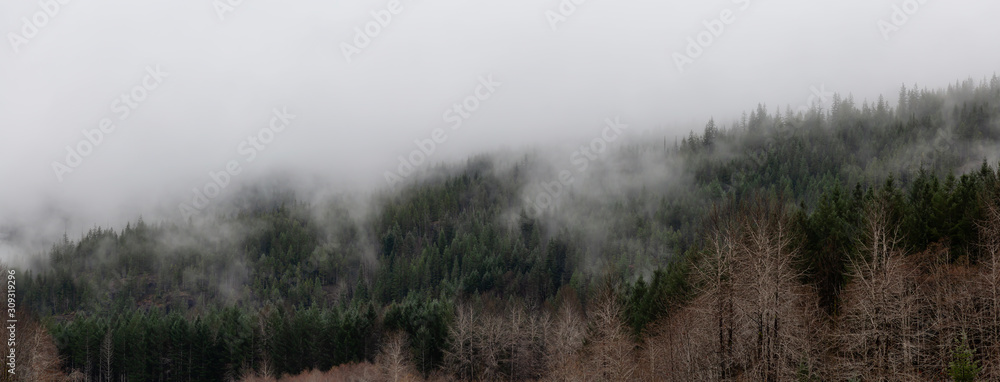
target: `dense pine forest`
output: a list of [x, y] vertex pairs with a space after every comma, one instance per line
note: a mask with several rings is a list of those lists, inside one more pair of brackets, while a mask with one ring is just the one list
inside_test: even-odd
[[544, 206], [534, 202], [558, 169], [537, 152], [475, 156], [462, 163], [440, 166], [399, 186], [361, 197], [304, 198], [295, 190], [267, 184], [242, 190], [223, 208], [189, 221], [146, 221], [139, 217], [124, 227], [95, 227], [81, 237], [65, 237], [23, 269], [16, 269], [22, 320], [18, 378], [23, 380], [258, 381], [280, 378], [351, 380], [640, 380], [645, 381], [1000, 380], [1000, 78], [966, 80], [938, 90], [903, 86], [894, 103], [835, 95], [827, 108], [815, 106], [804, 112], [761, 105], [731, 123], [708, 121], [702, 132], [616, 142], [571, 185], [551, 195]]

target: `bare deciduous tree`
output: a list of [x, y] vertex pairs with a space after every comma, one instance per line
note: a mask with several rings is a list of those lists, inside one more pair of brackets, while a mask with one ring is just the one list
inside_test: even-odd
[[548, 372], [547, 380], [558, 381], [573, 381], [585, 379], [581, 365], [580, 355], [586, 335], [586, 324], [579, 314], [568, 304], [563, 304], [559, 311], [558, 317], [552, 324], [551, 334], [547, 338], [547, 355], [546, 359]]
[[718, 348], [712, 356], [715, 361], [714, 365], [702, 369], [702, 373], [715, 375], [712, 379], [725, 380], [732, 376], [734, 367], [733, 338], [735, 328], [734, 319], [734, 302], [735, 298], [733, 281], [739, 246], [738, 242], [743, 226], [735, 214], [725, 215], [726, 210], [716, 208], [709, 217], [709, 227], [706, 239], [706, 250], [702, 258], [694, 269], [694, 283], [698, 288], [703, 303], [692, 305], [708, 311], [700, 312], [710, 318], [715, 327], [716, 337], [714, 342]]
[[977, 222], [977, 226], [980, 239], [980, 263], [981, 269], [978, 289], [983, 298], [983, 312], [981, 319], [983, 343], [987, 345], [981, 352], [983, 359], [982, 377], [987, 380], [1000, 380], [1000, 196], [995, 192], [983, 195], [983, 219]]
[[[742, 379], [772, 381], [792, 378], [801, 364], [811, 365], [816, 362], [817, 310], [815, 294], [801, 283], [793, 265], [797, 250], [790, 235], [787, 217], [781, 200], [772, 201], [762, 197], [751, 197], [747, 201], [714, 211], [710, 219], [705, 251], [701, 260], [694, 269], [694, 282], [701, 294], [692, 304], [692, 310], [677, 313], [693, 321], [690, 328], [682, 322], [672, 320], [662, 329], [667, 341], [688, 348], [669, 351], [673, 358], [666, 369], [692, 379], [731, 380]], [[714, 351], [706, 350], [705, 339], [713, 343]], [[705, 358], [715, 360], [706, 365]], [[690, 375], [695, 369], [699, 375]]]
[[919, 307], [919, 298], [914, 280], [914, 269], [904, 261], [899, 226], [891, 221], [885, 201], [875, 201], [868, 209], [864, 219], [864, 234], [860, 244], [861, 251], [860, 258], [852, 259], [851, 266], [852, 282], [845, 288], [843, 310], [838, 325], [840, 351], [845, 359], [840, 371], [844, 374], [837, 377], [841, 379], [860, 377], [865, 380], [913, 380], [918, 377], [913, 365], [917, 362], [915, 350], [920, 340], [913, 318]]
[[818, 309], [814, 296], [798, 280], [800, 275], [792, 265], [798, 250], [793, 243], [782, 198], [775, 200], [758, 196], [752, 198], [741, 210], [743, 229], [738, 246], [736, 263], [739, 271], [734, 274], [734, 286], [738, 292], [734, 312], [739, 337], [739, 341], [735, 341], [740, 358], [744, 359], [742, 378], [761, 381], [787, 380], [794, 378], [799, 365], [813, 363], [815, 338], [809, 338], [812, 333], [811, 327], [816, 321], [812, 319]]
[[101, 351], [101, 375], [103, 380], [107, 381], [111, 381], [114, 379], [112, 373], [113, 373], [112, 366], [114, 348], [112, 331], [108, 329], [102, 342]]
[[[16, 349], [17, 353], [17, 371], [12, 380], [25, 381], [62, 381], [68, 378], [60, 369], [61, 365], [60, 358], [55, 343], [42, 324], [35, 320], [31, 314], [22, 314], [18, 320]], [[11, 376], [5, 372], [4, 375]]]
[[396, 382], [401, 381], [417, 380], [414, 367], [410, 361], [408, 354], [407, 342], [405, 334], [401, 332], [397, 332], [388, 336], [384, 344], [381, 352], [377, 358], [376, 363], [381, 373], [384, 380]]
[[688, 307], [681, 309], [670, 316], [668, 320], [654, 323], [649, 331], [650, 335], [645, 341], [647, 352], [651, 353], [646, 355], [649, 364], [650, 375], [648, 379], [654, 381], [661, 380], [706, 381], [721, 380], [721, 375], [718, 371], [717, 353], [718, 347], [716, 343], [718, 339], [713, 316], [710, 309], [701, 309], [697, 307], [709, 305], [705, 295], [691, 302]]
[[449, 329], [449, 347], [444, 350], [444, 363], [445, 369], [449, 374], [464, 380], [472, 380], [476, 374], [476, 356], [475, 352], [476, 340], [476, 315], [471, 307], [461, 306], [457, 310], [455, 319]]
[[634, 351], [635, 346], [621, 319], [622, 310], [612, 290], [608, 288], [601, 295], [593, 306], [590, 316], [589, 351], [589, 369], [593, 375], [600, 376], [602, 380], [624, 381], [633, 379], [636, 372], [637, 366]]

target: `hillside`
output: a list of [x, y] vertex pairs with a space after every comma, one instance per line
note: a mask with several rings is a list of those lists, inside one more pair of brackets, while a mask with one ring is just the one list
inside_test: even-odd
[[970, 372], [985, 380], [1000, 379], [1000, 108], [1000, 77], [965, 80], [943, 89], [901, 88], [896, 105], [836, 95], [829, 110], [758, 107], [726, 125], [710, 119], [702, 132], [618, 142], [582, 170], [570, 165], [575, 180], [558, 184], [563, 164], [533, 150], [518, 155], [484, 154], [435, 169], [400, 186], [361, 196], [299, 199], [297, 190], [271, 186], [243, 190], [228, 206], [201, 220], [148, 222], [140, 218], [124, 227], [96, 227], [80, 238], [65, 237], [27, 269], [17, 269], [20, 304], [42, 323], [62, 361], [60, 371], [100, 380], [123, 377], [133, 380], [222, 380], [319, 372], [473, 380], [575, 380], [589, 376], [610, 380], [752, 380], [939, 379]]

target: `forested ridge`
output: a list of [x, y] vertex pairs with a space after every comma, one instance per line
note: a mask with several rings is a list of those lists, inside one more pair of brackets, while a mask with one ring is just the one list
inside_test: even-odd
[[1000, 372], [1000, 77], [979, 81], [967, 80], [936, 90], [902, 86], [896, 104], [835, 95], [828, 110], [815, 106], [804, 112], [761, 105], [729, 125], [710, 120], [703, 130], [684, 137], [625, 142], [612, 147], [581, 181], [538, 215], [524, 203], [549, 166], [536, 155], [481, 155], [413, 181], [400, 189], [377, 191], [362, 203], [346, 198], [300, 200], [292, 190], [244, 190], [230, 207], [204, 220], [147, 222], [140, 218], [121, 229], [95, 227], [80, 238], [65, 237], [18, 274], [18, 301], [31, 312], [36, 336], [19, 378], [74, 378], [78, 380], [258, 380], [311, 373], [333, 379], [536, 380], [998, 380]]

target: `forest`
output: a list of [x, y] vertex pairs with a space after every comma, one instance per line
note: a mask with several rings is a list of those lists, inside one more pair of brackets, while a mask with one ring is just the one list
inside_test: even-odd
[[816, 105], [805, 111], [761, 105], [726, 124], [710, 119], [702, 131], [617, 143], [583, 178], [538, 215], [527, 212], [525, 197], [554, 167], [534, 151], [519, 155], [481, 154], [457, 164], [443, 164], [401, 186], [360, 197], [303, 198], [294, 189], [268, 184], [244, 189], [224, 208], [205, 219], [148, 222], [139, 217], [124, 227], [95, 227], [80, 237], [65, 236], [23, 269], [16, 269], [20, 310], [18, 380], [129, 381], [331, 380], [760, 381], [1000, 380], [1000, 78], [959, 81], [940, 90], [902, 86], [895, 103], [835, 95], [827, 109]]

